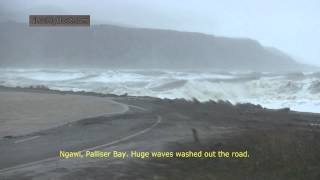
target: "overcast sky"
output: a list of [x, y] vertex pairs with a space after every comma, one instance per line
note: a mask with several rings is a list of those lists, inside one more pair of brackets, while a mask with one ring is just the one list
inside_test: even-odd
[[109, 23], [130, 26], [169, 29], [198, 32], [231, 37], [245, 37], [255, 39], [261, 42], [263, 45], [275, 47], [288, 53], [298, 60], [302, 62], [320, 65], [320, 21], [320, 0], [213, 0], [104, 0], [38, 0], [0, 0], [0, 21], [14, 20], [21, 22], [27, 22], [29, 14], [90, 14], [93, 22], [97, 24]]

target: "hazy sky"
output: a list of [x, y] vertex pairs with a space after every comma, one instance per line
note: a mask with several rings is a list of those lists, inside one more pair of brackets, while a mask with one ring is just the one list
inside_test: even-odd
[[90, 14], [93, 22], [98, 24], [109, 23], [139, 27], [144, 27], [168, 29], [199, 32], [223, 36], [236, 37], [246, 37], [255, 39], [267, 46], [273, 46], [288, 53], [298, 60], [302, 62], [320, 65], [320, 48], [318, 44], [320, 43], [320, 0], [213, 0], [104, 0], [25, 0], [0, 0], [0, 21], [14, 20], [21, 22], [27, 22], [29, 14]]

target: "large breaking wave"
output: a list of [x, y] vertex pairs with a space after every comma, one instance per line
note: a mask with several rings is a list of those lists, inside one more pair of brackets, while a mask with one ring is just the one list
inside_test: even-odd
[[25, 87], [39, 85], [44, 85], [52, 89], [62, 90], [83, 91], [87, 91], [103, 93], [110, 93], [120, 95], [125, 94], [139, 96], [151, 96], [170, 99], [181, 98], [190, 99], [195, 98], [200, 101], [217, 100], [227, 100], [233, 103], [242, 102], [248, 102], [261, 105], [268, 108], [279, 108], [288, 107], [294, 110], [312, 112], [320, 112], [320, 73], [309, 72], [307, 73], [294, 73], [286, 74], [243, 72], [204, 72], [182, 71], [152, 70], [118, 70], [84, 69], [0, 69], [0, 85], [12, 87], [18, 86]]

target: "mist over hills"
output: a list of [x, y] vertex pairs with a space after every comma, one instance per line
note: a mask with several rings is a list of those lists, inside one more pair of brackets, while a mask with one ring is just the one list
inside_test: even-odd
[[182, 69], [210, 69], [268, 71], [287, 71], [300, 70], [306, 67], [294, 61], [291, 57], [280, 51], [274, 48], [264, 47], [255, 40], [247, 39], [220, 37], [198, 33], [151, 29], [122, 27], [111, 25], [96, 25], [89, 27], [31, 27], [21, 23], [8, 22], [6, 23], [0, 23], [0, 67], [7, 67], [17, 66], [28, 67], [46, 67], [50, 68], [59, 67], [74, 67], [125, 68], [159, 68]]

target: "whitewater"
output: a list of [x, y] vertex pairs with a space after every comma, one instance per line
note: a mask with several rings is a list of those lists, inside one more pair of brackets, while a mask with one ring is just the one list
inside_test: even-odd
[[126, 94], [136, 96], [148, 96], [173, 99], [178, 98], [184, 98], [190, 100], [194, 98], [200, 101], [219, 100], [227, 100], [234, 104], [239, 103], [250, 103], [263, 105], [263, 107], [275, 109], [288, 107], [293, 110], [307, 112], [315, 112], [320, 113], [320, 72], [271, 73], [269, 72], [260, 73], [254, 72], [225, 72], [221, 71], [209, 72], [192, 71], [154, 70], [139, 70], [121, 69], [117, 70], [105, 69], [10, 69], [0, 69], [0, 85], [10, 87], [26, 87], [42, 85], [46, 86], [51, 89], [60, 90], [82, 91], [115, 94], [120, 95]]

